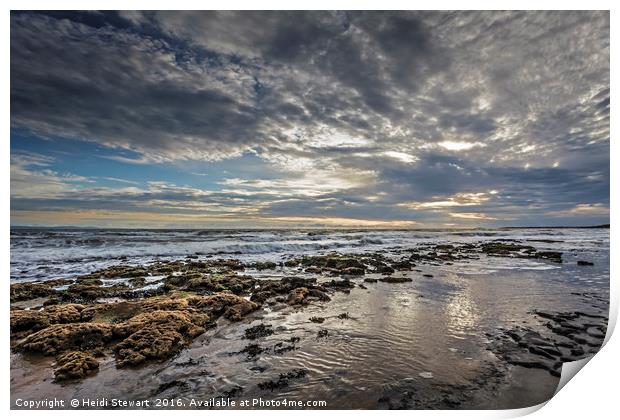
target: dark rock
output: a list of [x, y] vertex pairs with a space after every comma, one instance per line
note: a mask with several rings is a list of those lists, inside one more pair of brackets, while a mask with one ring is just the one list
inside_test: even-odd
[[254, 268], [258, 270], [272, 270], [276, 269], [277, 266], [275, 262], [257, 262], [254, 264]]
[[128, 282], [132, 287], [140, 288], [145, 286], [146, 284], [146, 279], [143, 277], [134, 277], [136, 278], [129, 279]]
[[272, 335], [274, 332], [270, 324], [259, 324], [255, 326], [247, 329], [246, 328], [244, 335], [246, 339], [253, 340], [264, 337]]
[[174, 380], [164, 383], [162, 383], [157, 389], [156, 394], [159, 394], [169, 389], [174, 388], [188, 388], [188, 384], [186, 382], [179, 380]]
[[322, 284], [325, 285], [323, 286], [334, 288], [341, 288], [350, 289], [355, 287], [355, 283], [354, 283], [347, 279], [343, 279], [341, 280], [331, 280], [330, 282]]
[[378, 267], [375, 271], [376, 273], [381, 274], [392, 274], [396, 271], [393, 268], [386, 265], [385, 265]]
[[234, 387], [227, 391], [223, 392], [223, 398], [235, 398], [237, 397], [243, 392], [244, 388], [240, 386], [234, 386]]
[[317, 334], [317, 338], [321, 338], [326, 337], [329, 335], [329, 331], [325, 329], [320, 329]]
[[284, 277], [281, 279], [281, 283], [289, 288], [289, 290], [301, 287], [309, 287], [313, 286], [316, 282], [316, 278], [296, 277]]
[[308, 289], [304, 287], [300, 287], [291, 291], [287, 298], [287, 303], [290, 305], [302, 305], [307, 304]]
[[348, 267], [346, 268], [341, 270], [340, 273], [342, 275], [361, 276], [365, 274], [365, 269], [360, 267]]
[[550, 260], [550, 261], [558, 263], [562, 263], [562, 252], [546, 251], [538, 251], [540, 252], [536, 252], [533, 256], [534, 258]]
[[302, 368], [298, 369], [294, 369], [288, 372], [280, 374], [277, 380], [271, 380], [257, 384], [260, 389], [273, 391], [279, 389], [287, 387], [290, 383], [291, 379], [292, 380], [298, 379], [306, 377], [309, 372], [308, 370]]
[[280, 342], [275, 344], [273, 350], [275, 355], [276, 354], [282, 354], [289, 351], [296, 349], [297, 348], [293, 345], [285, 346], [283, 342]]
[[381, 282], [390, 283], [401, 283], [412, 282], [412, 278], [400, 277], [384, 277], [377, 279]]
[[394, 270], [405, 271], [412, 270], [410, 269], [416, 265], [406, 260], [402, 260], [404, 261], [400, 261], [392, 263], [392, 267]]
[[258, 344], [249, 344], [240, 351], [240, 353], [244, 353], [247, 354], [247, 358], [250, 359], [256, 358], [258, 355], [266, 351], [268, 349], [259, 346]]

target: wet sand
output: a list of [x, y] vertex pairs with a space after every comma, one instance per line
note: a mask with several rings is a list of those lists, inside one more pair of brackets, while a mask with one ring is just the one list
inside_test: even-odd
[[[61, 398], [181, 399], [186, 409], [193, 399], [229, 398], [238, 400], [257, 398], [300, 401], [323, 400], [330, 409], [361, 408], [413, 409], [418, 408], [522, 408], [544, 402], [554, 394], [563, 361], [580, 359], [596, 352], [604, 338], [608, 303], [608, 272], [599, 269], [609, 258], [584, 249], [563, 254], [561, 263], [553, 255], [533, 257], [537, 249], [524, 258], [522, 250], [502, 251], [476, 248], [450, 249], [430, 245], [413, 250], [395, 250], [382, 256], [378, 265], [362, 263], [364, 274], [342, 274], [358, 264], [336, 269], [319, 266], [326, 257], [310, 262], [292, 256], [283, 264], [261, 266], [225, 263], [214, 270], [204, 257], [192, 257], [177, 264], [196, 266], [190, 271], [202, 273], [199, 279], [244, 276], [243, 287], [227, 282], [227, 287], [250, 300], [285, 277], [316, 279], [305, 298], [290, 300], [298, 288], [256, 300], [261, 306], [235, 321], [222, 317], [169, 357], [146, 361], [137, 366], [119, 367], [112, 344], [98, 356], [98, 369], [79, 379], [54, 381], [55, 357], [14, 350], [11, 357], [11, 391], [13, 408], [16, 399]], [[180, 272], [146, 277], [147, 287], [110, 290], [115, 296], [99, 296], [89, 303], [60, 285], [57, 306], [78, 301], [86, 305], [103, 305], [96, 302], [143, 301], [164, 296], [180, 299], [222, 292], [187, 288], [190, 280]], [[369, 255], [331, 255], [361, 262]], [[598, 270], [575, 263], [583, 257], [593, 261]], [[44, 296], [27, 301], [36, 310]], [[25, 338], [23, 332], [13, 339], [14, 346]], [[248, 328], [260, 333], [248, 339]], [[161, 283], [175, 286], [162, 291]], [[400, 270], [404, 260], [412, 265]], [[24, 308], [24, 300], [12, 303]], [[139, 267], [151, 274], [152, 267]], [[113, 278], [102, 285], [111, 287]], [[149, 281], [159, 287], [148, 288]], [[126, 279], [113, 284], [126, 284]]]

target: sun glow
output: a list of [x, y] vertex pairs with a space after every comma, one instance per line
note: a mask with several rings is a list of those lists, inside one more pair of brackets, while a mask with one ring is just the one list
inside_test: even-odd
[[437, 144], [440, 146], [440, 147], [450, 151], [467, 151], [472, 149], [476, 147], [481, 147], [485, 145], [479, 142], [475, 142], [471, 143], [462, 141], [444, 141]]
[[395, 151], [387, 151], [382, 154], [384, 155], [397, 160], [401, 161], [405, 163], [412, 163], [418, 160], [417, 157], [414, 156], [407, 153]]
[[[438, 209], [452, 207], [457, 207], [474, 206], [479, 205], [489, 200], [489, 196], [483, 192], [477, 193], [459, 193], [449, 197], [433, 197], [438, 199], [437, 200], [425, 202], [412, 202], [399, 204], [399, 206], [414, 209]], [[489, 194], [494, 194], [493, 192], [489, 192]]]

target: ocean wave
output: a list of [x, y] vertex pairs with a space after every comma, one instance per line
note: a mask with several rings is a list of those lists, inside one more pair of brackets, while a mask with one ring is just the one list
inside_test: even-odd
[[[491, 239], [487, 237], [523, 240], [542, 238], [549, 239], [563, 235], [565, 241], [549, 245], [551, 249], [567, 252], [574, 248], [596, 251], [609, 248], [609, 232], [605, 231], [567, 229], [560, 232], [551, 232], [547, 229], [540, 231], [532, 229], [513, 230], [459, 231], [355, 231], [329, 230], [314, 231], [302, 230], [219, 230], [79, 230], [61, 231], [31, 230], [13, 229], [11, 233], [11, 281], [79, 273], [83, 271], [112, 264], [144, 264], [160, 259], [179, 259], [191, 255], [198, 255], [202, 258], [234, 257], [246, 261], [269, 260], [276, 261], [289, 258], [293, 255], [332, 252], [390, 252], [443, 243], [473, 243]], [[545, 244], [537, 244], [537, 248], [545, 249]], [[502, 267], [483, 267], [487, 269], [502, 269]]]

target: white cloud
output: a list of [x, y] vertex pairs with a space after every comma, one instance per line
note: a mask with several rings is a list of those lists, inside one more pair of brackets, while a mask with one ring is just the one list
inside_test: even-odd
[[458, 141], [444, 141], [437, 143], [440, 147], [450, 151], [466, 151], [476, 147], [481, 147], [485, 145], [479, 142], [473, 142], [473, 143]]
[[450, 217], [459, 219], [476, 220], [496, 220], [498, 219], [487, 215], [483, 213], [450, 213]]
[[547, 215], [558, 217], [567, 217], [584, 216], [601, 215], [605, 216], [610, 214], [610, 209], [605, 205], [601, 203], [592, 203], [594, 204], [581, 203], [569, 209], [565, 210], [548, 212]]
[[[449, 197], [433, 197], [433, 201], [421, 202], [414, 202], [400, 203], [399, 206], [417, 210], [424, 209], [439, 209], [451, 207], [458, 207], [477, 206], [487, 202], [490, 198], [485, 192], [471, 193], [463, 192], [465, 193], [458, 193]], [[491, 192], [488, 193], [493, 195]]]
[[383, 155], [397, 160], [406, 163], [412, 163], [417, 161], [418, 159], [417, 157], [407, 153], [396, 151], [392, 151], [391, 150], [383, 152]]

